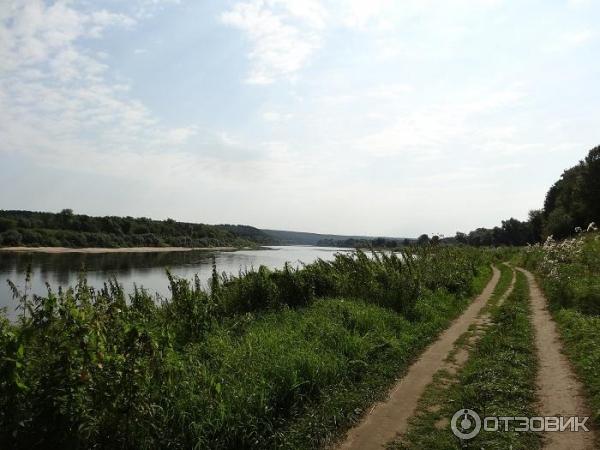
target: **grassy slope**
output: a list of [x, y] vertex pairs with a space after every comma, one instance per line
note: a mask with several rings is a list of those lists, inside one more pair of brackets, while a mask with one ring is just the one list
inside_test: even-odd
[[[452, 449], [461, 448], [461, 444], [450, 429], [449, 420], [458, 409], [465, 408], [473, 409], [481, 415], [514, 416], [534, 416], [535, 385], [534, 385], [536, 366], [532, 327], [529, 320], [528, 289], [524, 276], [519, 273], [514, 291], [502, 305], [490, 307], [494, 322], [477, 343], [463, 369], [455, 377], [443, 371], [436, 376], [436, 380], [426, 393], [419, 407], [419, 412], [413, 419], [408, 433], [403, 442], [394, 444], [394, 448], [429, 449]], [[533, 449], [541, 447], [539, 438], [532, 434], [508, 432], [496, 433], [482, 432], [468, 444], [468, 448], [496, 448]], [[510, 282], [510, 270], [504, 267], [501, 280], [492, 300], [492, 306], [507, 288]]]

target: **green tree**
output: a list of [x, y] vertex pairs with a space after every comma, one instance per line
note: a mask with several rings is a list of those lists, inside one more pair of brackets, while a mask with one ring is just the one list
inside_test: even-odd
[[0, 218], [0, 233], [8, 230], [15, 229], [17, 224], [17, 222], [13, 220], [4, 218]]
[[534, 242], [541, 242], [543, 235], [544, 218], [542, 210], [538, 209], [539, 210], [531, 210], [529, 213], [529, 221], [531, 232], [532, 238]]
[[429, 236], [426, 234], [422, 234], [422, 235], [418, 237], [417, 242], [418, 245], [425, 245], [429, 244], [430, 240]]
[[462, 244], [467, 244], [468, 242], [468, 237], [465, 233], [461, 232], [457, 232], [455, 236], [456, 241]]
[[0, 235], [1, 239], [1, 244], [5, 246], [18, 246], [22, 244], [22, 236], [20, 232], [12, 229], [5, 232]]
[[586, 226], [591, 222], [600, 222], [600, 145], [591, 150], [585, 160], [585, 164], [583, 172], [583, 179], [582, 194], [583, 200], [586, 210], [585, 222], [579, 226]]
[[546, 222], [545, 231], [547, 235], [551, 235], [555, 238], [561, 239], [567, 237], [573, 233], [575, 228], [573, 217], [561, 206], [554, 209], [548, 216]]

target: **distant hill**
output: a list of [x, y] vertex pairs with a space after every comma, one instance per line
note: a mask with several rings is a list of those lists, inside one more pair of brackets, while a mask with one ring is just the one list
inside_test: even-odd
[[[324, 234], [305, 232], [280, 230], [262, 229], [261, 231], [281, 245], [330, 245], [352, 242], [370, 242], [379, 239], [383, 239], [387, 241], [395, 241], [402, 244], [404, 237], [379, 237], [359, 235], [346, 235]], [[413, 238], [408, 240], [412, 242]]]

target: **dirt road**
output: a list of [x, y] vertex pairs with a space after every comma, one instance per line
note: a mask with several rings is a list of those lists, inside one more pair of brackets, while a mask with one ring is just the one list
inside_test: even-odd
[[[531, 273], [523, 269], [519, 269], [527, 276], [529, 285], [532, 308], [532, 319], [535, 331], [535, 340], [538, 354], [539, 366], [537, 381], [539, 404], [538, 410], [540, 416], [590, 416], [590, 412], [586, 405], [582, 387], [575, 375], [567, 358], [562, 352], [562, 346], [556, 326], [547, 308], [547, 302], [535, 279]], [[593, 431], [587, 432], [546, 432], [544, 438], [544, 449], [549, 450], [590, 450], [595, 448]]]
[[412, 364], [407, 373], [391, 390], [386, 401], [376, 404], [357, 426], [350, 430], [345, 440], [338, 448], [343, 449], [369, 450], [382, 448], [399, 434], [406, 431], [409, 418], [414, 414], [419, 400], [428, 384], [432, 382], [434, 374], [442, 367], [446, 358], [452, 349], [457, 339], [468, 330], [470, 325], [475, 322], [479, 313], [491, 296], [499, 280], [500, 272], [494, 266], [492, 278], [481, 294], [477, 297], [460, 317], [456, 319], [448, 329], [430, 346], [426, 350], [418, 360]]

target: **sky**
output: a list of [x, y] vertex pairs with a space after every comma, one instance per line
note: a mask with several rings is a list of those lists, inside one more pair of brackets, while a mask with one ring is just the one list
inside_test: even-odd
[[529, 210], [541, 207], [548, 187], [600, 142], [600, 0], [324, 0], [258, 0], [226, 1], [168, 0], [92, 0], [73, 1], [1, 0], [0, 5], [0, 209], [56, 211], [66, 208], [89, 215], [126, 215], [209, 223], [243, 223], [259, 227], [343, 234], [416, 236], [422, 233], [451, 235], [481, 226], [491, 227], [510, 217], [525, 219]]

